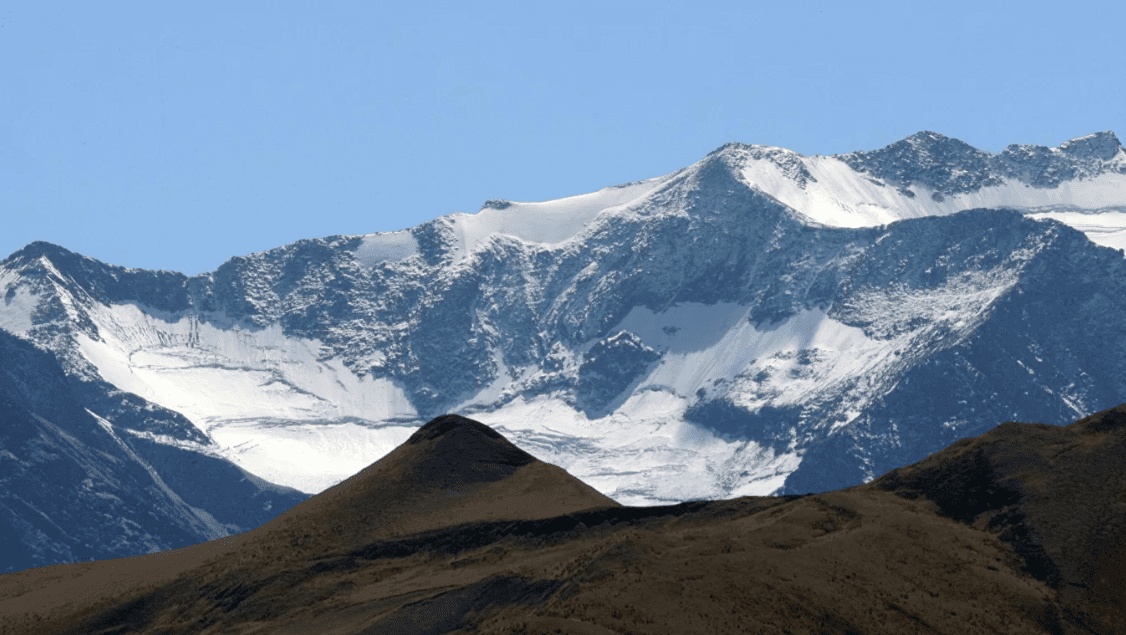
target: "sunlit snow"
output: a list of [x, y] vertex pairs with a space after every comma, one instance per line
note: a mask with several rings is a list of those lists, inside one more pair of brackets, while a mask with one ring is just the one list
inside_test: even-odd
[[[494, 427], [535, 456], [562, 467], [624, 505], [776, 493], [802, 460], [799, 451], [782, 451], [746, 440], [728, 440], [683, 419], [702, 394], [723, 399], [748, 411], [833, 400], [837, 418], [824, 424], [826, 431], [848, 424], [897, 382], [907, 366], [972, 333], [1016, 280], [1015, 269], [969, 272], [935, 287], [862, 289], [850, 296], [851, 305], [801, 311], [777, 323], [752, 322], [751, 307], [731, 303], [675, 305], [660, 313], [634, 306], [610, 331], [627, 330], [661, 355], [606, 416], [591, 419], [559, 393], [520, 397], [520, 384], [541, 371], [538, 366], [508, 367], [498, 349], [493, 352], [494, 380], [454, 407]], [[101, 340], [77, 334], [78, 349], [111, 384], [183, 414], [217, 443], [211, 450], [268, 480], [314, 494], [350, 476], [400, 444], [423, 422], [400, 386], [387, 378], [359, 377], [317, 340], [287, 336], [279, 324], [257, 329], [222, 323], [225, 318], [170, 315], [130, 304], [107, 306], [96, 302], [86, 306]], [[775, 160], [753, 158], [743, 146], [728, 148], [744, 184], [772, 196], [815, 223], [838, 227], [877, 226], [908, 218], [949, 214], [976, 207], [1017, 209], [1036, 219], [1055, 219], [1085, 232], [1095, 243], [1126, 250], [1126, 175], [1114, 173], [1062, 182], [1058, 188], [1033, 188], [1011, 178], [1001, 185], [936, 198], [922, 185], [903, 191], [857, 172], [838, 157], [806, 157], [778, 148], [758, 148]], [[665, 176], [558, 200], [532, 203], [493, 201], [476, 214], [453, 214], [439, 219], [455, 238], [454, 258], [463, 262], [498, 235], [540, 246], [564, 243], [622, 216], [648, 213], [645, 203], [685, 170]], [[363, 235], [354, 251], [356, 261], [368, 268], [417, 256], [420, 248], [411, 230]], [[25, 335], [40, 299], [25, 286], [15, 286], [0, 305], [0, 329]], [[262, 282], [247, 289], [247, 301], [266, 314], [278, 291]], [[560, 351], [574, 365], [594, 343], [594, 339]], [[1061, 390], [1056, 396], [1079, 414], [1087, 408], [1078, 397]], [[599, 262], [594, 259], [573, 281], [599, 277]], [[66, 292], [57, 294], [67, 315], [75, 316], [74, 298]], [[3, 271], [0, 289], [8, 289], [19, 275]], [[48, 258], [41, 259], [48, 273], [62, 277]], [[798, 166], [810, 177], [794, 178]], [[667, 213], [687, 213], [673, 205]]]
[[1041, 219], [1053, 219], [1068, 225], [1085, 233], [1092, 242], [1108, 247], [1126, 250], [1126, 211], [1107, 211], [1088, 213], [1073, 211], [1054, 211], [1041, 213], [1031, 214], [1030, 218]]
[[407, 230], [365, 235], [361, 243], [354, 252], [358, 262], [364, 266], [369, 268], [381, 262], [402, 260], [418, 253], [418, 246], [417, 241], [411, 232]]
[[[22, 335], [32, 328], [31, 314], [40, 300], [26, 287], [20, 286], [5, 297], [0, 305], [0, 329], [18, 335]], [[3, 271], [0, 275], [0, 288], [7, 288], [9, 283], [17, 276]]]
[[[474, 414], [475, 418], [499, 430], [505, 436], [540, 459], [559, 466], [624, 505], [666, 504], [685, 500], [729, 497], [735, 495], [768, 495], [777, 491], [801, 460], [793, 453], [778, 455], [749, 441], [730, 442], [721, 440], [708, 431], [680, 419], [687, 401], [666, 393], [647, 391], [634, 394], [616, 413], [592, 421], [558, 399], [543, 397], [527, 401], [521, 398], [499, 410]], [[745, 474], [736, 483], [726, 476], [733, 465], [744, 467]]]
[[517, 238], [527, 243], [552, 244], [563, 242], [576, 236], [601, 213], [613, 213], [643, 199], [663, 185], [672, 175], [620, 186], [605, 188], [596, 192], [543, 202], [504, 202], [504, 208], [487, 207], [474, 214], [456, 213], [442, 218], [452, 227], [459, 242], [459, 258], [476, 251], [493, 235], [502, 235]]
[[261, 330], [221, 329], [190, 316], [167, 322], [130, 305], [100, 306], [93, 314], [103, 340], [99, 342], [79, 334], [80, 349], [108, 382], [183, 414], [220, 444], [221, 452], [245, 469], [269, 480], [312, 493], [323, 489], [359, 470], [406, 439], [410, 431], [394, 421], [415, 421], [417, 415], [400, 388], [387, 379], [358, 378], [338, 359], [319, 360], [319, 342], [286, 337], [276, 325]]

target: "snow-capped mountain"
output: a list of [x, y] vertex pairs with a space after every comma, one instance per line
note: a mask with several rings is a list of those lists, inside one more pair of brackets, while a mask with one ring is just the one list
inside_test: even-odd
[[[1126, 152], [1111, 132], [1087, 136], [1050, 148], [1016, 145], [992, 154], [927, 131], [877, 151], [811, 158], [778, 148], [728, 143], [689, 168], [661, 177], [540, 204], [491, 200], [476, 214], [451, 214], [400, 232], [307, 240], [231, 260], [212, 273], [193, 277], [110, 266], [45, 243], [33, 243], [0, 263], [0, 327], [55, 353], [95, 414], [158, 445], [215, 442], [219, 453], [266, 480], [314, 493], [350, 475], [394, 448], [431, 417], [446, 412], [469, 414], [624, 504], [832, 489], [860, 483], [1009, 419], [1063, 423], [1125, 401], [1126, 261], [1117, 247], [1126, 212]], [[159, 416], [115, 406], [132, 400], [159, 408]]]

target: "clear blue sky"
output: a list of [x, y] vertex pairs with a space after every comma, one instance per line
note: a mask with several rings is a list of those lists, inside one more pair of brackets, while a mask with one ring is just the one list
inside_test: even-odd
[[0, 9], [0, 258], [34, 240], [47, 240], [113, 264], [197, 273], [213, 269], [230, 257], [279, 246], [300, 238], [397, 230], [455, 211], [475, 212], [486, 199], [549, 200], [672, 172], [729, 141], [777, 145], [809, 155], [877, 148], [927, 128], [994, 152], [1012, 143], [1054, 144], [1107, 128], [1126, 138], [1126, 13], [1121, 2], [659, 2], [359, 2], [346, 4], [273, 2], [107, 3], [15, 1]]

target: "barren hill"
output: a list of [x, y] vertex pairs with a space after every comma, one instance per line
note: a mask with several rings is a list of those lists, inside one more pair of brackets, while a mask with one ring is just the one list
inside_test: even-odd
[[1123, 633], [1123, 533], [1126, 486], [1118, 469], [1126, 452], [1126, 405], [1063, 427], [1009, 422], [864, 485], [820, 494], [691, 502], [661, 507], [621, 507], [559, 469], [534, 459], [481, 423], [455, 416], [438, 417], [377, 463], [258, 529], [232, 538], [146, 557], [49, 567], [0, 576], [0, 633], [578, 633], [1079, 633]]

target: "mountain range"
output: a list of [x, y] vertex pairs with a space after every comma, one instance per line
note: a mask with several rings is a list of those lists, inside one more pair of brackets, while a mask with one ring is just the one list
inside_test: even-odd
[[[995, 155], [933, 132], [923, 132], [879, 150], [813, 158], [778, 148], [731, 143], [669, 175], [541, 204], [490, 200], [475, 214], [453, 214], [398, 232], [312, 239], [233, 259], [198, 276], [115, 267], [39, 241], [0, 261], [0, 326], [8, 379], [1, 396], [20, 432], [4, 442], [5, 512], [10, 534], [29, 547], [0, 563], [8, 569], [176, 547], [244, 530], [345, 479], [405, 442], [426, 421], [447, 411], [470, 415], [618, 502], [633, 505], [828, 491], [864, 483], [1009, 419], [1060, 425], [1125, 401], [1126, 152], [1112, 132], [1089, 135], [1052, 147], [1014, 145]], [[76, 508], [90, 515], [110, 496], [123, 501], [104, 522], [101, 543], [73, 534]], [[131, 505], [134, 518], [159, 516], [150, 529], [110, 529]], [[69, 466], [57, 480], [40, 467], [49, 455]], [[131, 475], [98, 480], [106, 463]], [[125, 492], [151, 492], [149, 502], [126, 503]], [[42, 403], [57, 398], [67, 404], [57, 415]], [[30, 384], [20, 378], [41, 375], [50, 382]]]
[[825, 493], [688, 502], [669, 506], [623, 507], [559, 468], [536, 459], [484, 424], [452, 414], [439, 417], [419, 429], [403, 444], [355, 475], [249, 532], [173, 551], [115, 560], [58, 565], [0, 576], [0, 633], [39, 634], [177, 633], [480, 634], [733, 633], [1120, 633], [1126, 624], [1126, 588], [1123, 579], [1126, 492], [1119, 474], [1126, 446], [1126, 405], [1062, 426], [1008, 422], [860, 486]]

